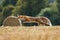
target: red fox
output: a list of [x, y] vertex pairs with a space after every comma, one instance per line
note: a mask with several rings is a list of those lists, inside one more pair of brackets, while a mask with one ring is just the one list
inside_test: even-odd
[[41, 17], [33, 17], [21, 15], [17, 17], [20, 19], [24, 19], [24, 21], [29, 22], [38, 22], [38, 24], [44, 26], [42, 25], [47, 26], [52, 26], [51, 22], [50, 21], [47, 17], [39, 16]]

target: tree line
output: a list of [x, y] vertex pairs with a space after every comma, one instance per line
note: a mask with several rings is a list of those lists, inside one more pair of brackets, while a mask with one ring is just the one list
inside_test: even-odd
[[53, 2], [49, 2], [49, 0], [4, 0], [0, 6], [0, 27], [2, 25], [5, 18], [12, 15], [14, 16], [21, 15], [36, 16], [44, 16], [50, 19], [53, 25], [60, 25], [60, 0], [54, 0]]

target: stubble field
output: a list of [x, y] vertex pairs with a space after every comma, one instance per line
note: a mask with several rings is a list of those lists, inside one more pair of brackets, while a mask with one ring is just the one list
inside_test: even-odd
[[23, 26], [19, 27], [18, 26], [16, 27], [17, 26], [11, 27], [12, 26], [2, 27], [4, 26], [0, 27], [0, 40], [60, 40], [60, 27], [58, 26], [51, 26], [53, 27], [46, 26], [42, 27], [44, 26], [34, 27], [21, 27]]

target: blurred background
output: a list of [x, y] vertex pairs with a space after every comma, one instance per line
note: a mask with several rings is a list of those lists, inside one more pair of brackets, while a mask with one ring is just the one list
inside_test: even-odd
[[0, 26], [1, 26], [5, 18], [12, 15], [14, 16], [21, 15], [36, 16], [44, 16], [50, 19], [52, 23], [54, 26], [59, 25], [60, 25], [60, 0], [0, 0]]

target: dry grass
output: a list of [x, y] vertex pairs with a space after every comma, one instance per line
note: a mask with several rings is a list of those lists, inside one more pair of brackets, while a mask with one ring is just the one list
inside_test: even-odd
[[45, 27], [47, 26], [43, 27], [42, 26], [40, 27], [0, 27], [0, 40], [60, 40], [60, 27], [53, 27], [55, 26], [51, 27]]

